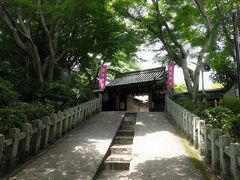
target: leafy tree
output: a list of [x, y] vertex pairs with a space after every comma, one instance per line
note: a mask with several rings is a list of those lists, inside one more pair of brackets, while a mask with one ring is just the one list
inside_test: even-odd
[[[54, 65], [61, 57], [63, 53], [58, 53], [60, 47], [59, 46], [58, 41], [60, 33], [59, 32], [59, 28], [61, 20], [60, 16], [54, 16], [54, 10], [50, 8], [57, 7], [61, 2], [56, 0], [56, 3], [50, 3], [47, 5], [42, 1], [24, 1], [5, 1], [1, 2], [0, 7], [0, 12], [2, 19], [5, 23], [11, 32], [18, 47], [22, 51], [26, 54], [26, 64], [33, 69], [33, 73], [36, 77], [39, 82], [43, 83], [45, 75], [48, 80], [52, 79], [53, 73]], [[39, 37], [46, 38], [45, 44], [46, 42], [45, 48], [40, 46]], [[41, 54], [41, 48], [47, 51], [43, 54]], [[45, 8], [42, 7], [45, 6]]]
[[[141, 0], [118, 0], [120, 1], [115, 1], [114, 6], [116, 12], [118, 12], [119, 16], [126, 18], [125, 22], [130, 22], [130, 24], [143, 34], [147, 42], [152, 43], [161, 42], [162, 46], [159, 50], [161, 55], [165, 54], [167, 55], [159, 60], [167, 62], [173, 61], [182, 68], [187, 89], [192, 98], [194, 99], [199, 87], [199, 75], [202, 64], [207, 58], [210, 62], [212, 56], [217, 53], [216, 45], [221, 46], [219, 36], [217, 35], [221, 34], [221, 37], [225, 37], [225, 29], [223, 29], [219, 32], [220, 25], [224, 18], [221, 17], [218, 11], [218, 5], [222, 4], [226, 7], [227, 2], [225, 1], [195, 0], [186, 1], [178, 0], [173, 1], [171, 0], [147, 0], [149, 1]], [[195, 61], [196, 65], [195, 69], [190, 69], [188, 65], [189, 61]], [[231, 6], [234, 6], [239, 3], [233, 0], [231, 2]], [[226, 31], [229, 36], [231, 33], [228, 28]], [[225, 41], [230, 45], [233, 41]], [[228, 57], [232, 55], [229, 54], [230, 49], [227, 53]], [[215, 48], [213, 47], [215, 43]]]
[[[41, 83], [58, 78], [58, 73], [66, 67], [71, 74], [72, 70], [77, 68], [81, 71], [83, 71], [90, 81], [96, 77], [99, 68], [102, 63], [116, 60], [114, 57], [117, 52], [121, 51], [129, 55], [137, 49], [135, 45], [139, 42], [130, 31], [127, 32], [126, 26], [117, 19], [108, 8], [109, 1], [105, 0], [84, 1], [82, 0], [65, 0], [67, 1], [58, 0], [54, 1], [50, 0], [44, 1], [38, 0], [34, 1], [24, 0], [5, 0], [0, 3], [0, 10], [1, 18], [0, 23], [4, 25], [3, 34], [10, 38], [8, 39], [0, 35], [1, 41], [8, 41], [9, 47], [5, 47], [9, 50], [10, 45], [14, 42], [17, 46], [17, 52], [21, 54], [21, 58], [17, 62], [21, 65], [26, 68], [27, 77], [37, 79]], [[134, 40], [131, 46], [127, 45], [130, 40]], [[89, 74], [88, 69], [92, 69]]]
[[233, 84], [237, 82], [236, 68], [236, 64], [234, 61], [235, 57], [235, 53], [233, 37], [232, 10], [240, 5], [239, 1], [233, 0], [228, 1], [218, 0], [214, 0], [213, 2], [215, 6], [216, 12], [216, 17], [214, 21], [214, 32], [212, 44], [210, 51], [206, 58], [210, 63], [214, 71], [211, 77], [216, 82], [223, 83], [226, 89], [231, 88]]

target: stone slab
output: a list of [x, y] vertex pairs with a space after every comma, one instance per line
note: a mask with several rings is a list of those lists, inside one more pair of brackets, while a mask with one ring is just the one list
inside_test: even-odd
[[199, 170], [194, 167], [192, 163], [190, 158], [186, 152], [181, 142], [181, 139], [178, 137], [174, 128], [169, 122], [164, 115], [164, 113], [158, 113], [151, 112], [147, 113], [138, 113], [137, 118], [135, 130], [135, 134], [133, 142], [132, 151], [132, 160], [130, 166], [130, 174], [129, 179], [134, 180], [194, 180], [200, 180], [204, 179]]
[[112, 141], [116, 131], [120, 125], [124, 112], [101, 112], [86, 123], [70, 133], [60, 141], [54, 145], [45, 153], [34, 160], [34, 161], [13, 177], [8, 178], [12, 180], [18, 179], [16, 180], [88, 180], [93, 178], [107, 151]]

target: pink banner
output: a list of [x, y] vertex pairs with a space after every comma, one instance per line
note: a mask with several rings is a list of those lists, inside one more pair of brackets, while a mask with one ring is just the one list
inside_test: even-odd
[[99, 78], [99, 88], [100, 90], [104, 90], [105, 89], [106, 81], [107, 67], [108, 66], [103, 64], [101, 67]]
[[169, 93], [174, 87], [174, 68], [175, 64], [176, 63], [172, 62], [168, 64], [168, 82], [167, 86]]

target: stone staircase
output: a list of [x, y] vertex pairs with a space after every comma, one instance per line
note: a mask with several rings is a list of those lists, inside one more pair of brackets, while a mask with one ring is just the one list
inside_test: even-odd
[[130, 164], [132, 156], [132, 146], [134, 134], [135, 125], [136, 121], [136, 113], [126, 113], [118, 130], [115, 137], [112, 145], [110, 148], [109, 154], [110, 154], [106, 159], [103, 164], [102, 171], [98, 178], [96, 179], [103, 180], [126, 180], [128, 179], [129, 171]]

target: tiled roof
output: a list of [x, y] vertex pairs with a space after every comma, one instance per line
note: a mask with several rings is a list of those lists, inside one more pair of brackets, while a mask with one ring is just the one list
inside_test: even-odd
[[166, 67], [159, 67], [161, 68], [147, 69], [149, 70], [138, 71], [121, 74], [120, 77], [117, 78], [108, 84], [107, 87], [120, 86], [134, 84], [151, 82], [156, 81], [164, 80], [165, 68]]

